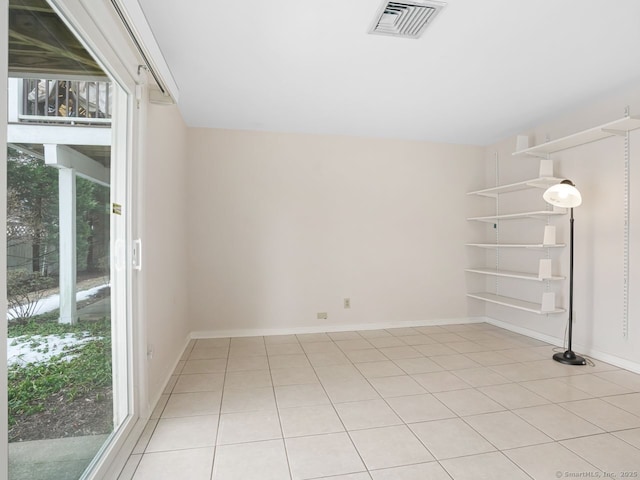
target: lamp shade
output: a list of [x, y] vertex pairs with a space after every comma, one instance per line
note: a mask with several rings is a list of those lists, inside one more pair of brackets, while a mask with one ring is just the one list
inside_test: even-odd
[[560, 207], [569, 208], [578, 207], [582, 202], [582, 198], [580, 193], [571, 180], [563, 180], [561, 183], [551, 186], [544, 192], [543, 197], [545, 201], [552, 205]]

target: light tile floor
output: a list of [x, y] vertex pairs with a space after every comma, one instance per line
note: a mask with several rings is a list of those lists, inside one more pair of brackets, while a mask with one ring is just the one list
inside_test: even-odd
[[440, 480], [597, 478], [640, 478], [640, 376], [599, 361], [584, 367], [562, 365], [552, 360], [553, 346], [486, 324], [471, 324], [338, 333], [194, 340], [190, 343], [119, 480], [187, 479], [192, 480]]

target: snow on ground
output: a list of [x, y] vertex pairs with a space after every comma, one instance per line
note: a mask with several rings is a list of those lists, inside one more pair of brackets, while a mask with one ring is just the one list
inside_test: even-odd
[[[87, 331], [84, 337], [78, 338], [78, 334], [70, 333], [62, 335], [45, 335], [21, 336], [7, 339], [8, 356], [8, 366], [17, 365], [25, 365], [29, 363], [47, 363], [52, 357], [64, 353], [64, 347], [78, 346], [97, 339], [99, 337], [90, 337]], [[68, 361], [72, 359], [75, 355], [70, 353], [61, 359]]]
[[[100, 337], [90, 337], [87, 331], [82, 338], [78, 334], [72, 333], [61, 335], [38, 335], [7, 338], [7, 353], [8, 365], [25, 365], [29, 363], [46, 363], [53, 357], [64, 353], [65, 347], [81, 346]], [[60, 302], [60, 294], [55, 294], [38, 301], [34, 314], [43, 314], [58, 309]], [[102, 289], [110, 285], [105, 284], [75, 293], [78, 302], [85, 300], [96, 294]], [[71, 353], [61, 358], [67, 362], [76, 355]], [[6, 314], [9, 321], [13, 318], [11, 310]]]
[[[43, 314], [58, 309], [60, 305], [60, 294], [55, 294], [42, 299], [36, 302], [37, 306], [33, 314], [36, 315]], [[98, 286], [82, 291], [76, 293], [76, 301], [80, 302], [87, 299], [96, 294], [102, 289], [109, 286], [109, 284], [106, 284]], [[7, 312], [7, 319], [12, 320], [16, 315], [15, 309], [13, 309]]]

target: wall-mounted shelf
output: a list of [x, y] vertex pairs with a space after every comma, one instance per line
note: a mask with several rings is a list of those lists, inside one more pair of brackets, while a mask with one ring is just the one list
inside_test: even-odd
[[560, 248], [565, 247], [565, 244], [506, 244], [484, 243], [469, 243], [465, 246], [485, 248], [522, 248], [535, 249], [556, 248]]
[[551, 216], [557, 216], [566, 214], [566, 209], [561, 209], [564, 211], [552, 211], [548, 210], [527, 212], [521, 212], [517, 213], [488, 216], [466, 218], [467, 220], [494, 223], [499, 220], [511, 220], [528, 218], [545, 219]]
[[546, 314], [555, 314], [564, 312], [564, 309], [554, 307], [551, 309], [543, 309], [542, 304], [535, 303], [498, 295], [490, 293], [481, 292], [477, 293], [468, 293], [466, 296], [486, 302], [500, 305], [537, 314], [541, 315]]
[[501, 194], [519, 191], [534, 188], [545, 189], [562, 181], [564, 179], [553, 177], [542, 177], [538, 178], [505, 185], [503, 185], [467, 193], [467, 195], [477, 195], [491, 197], [496, 197]]
[[555, 281], [565, 280], [565, 277], [561, 276], [553, 276], [546, 278], [542, 278], [537, 274], [522, 272], [499, 270], [484, 267], [482, 268], [469, 268], [464, 270], [467, 272], [491, 276], [495, 276], [541, 282], [548, 280]]
[[[480, 260], [484, 265], [465, 269], [464, 271], [477, 275], [494, 277], [495, 283], [493, 288], [486, 286], [491, 292], [467, 293], [468, 297], [478, 300], [540, 315], [547, 314], [560, 313], [565, 310], [556, 307], [556, 284], [552, 290], [550, 283], [565, 280], [562, 276], [553, 275], [553, 262], [550, 250], [564, 247], [566, 245], [557, 243], [555, 225], [550, 225], [549, 218], [566, 214], [568, 209], [556, 208], [552, 210], [530, 211], [506, 214], [500, 214], [500, 206], [502, 195], [532, 189], [545, 189], [562, 181], [554, 175], [552, 159], [542, 159], [540, 164], [537, 178], [491, 187], [469, 192], [468, 195], [492, 197], [496, 200], [495, 215], [466, 218], [468, 221], [494, 223], [495, 243], [467, 243], [466, 246], [495, 250], [495, 261], [491, 262], [488, 255], [483, 255], [485, 260]], [[542, 238], [536, 240], [540, 243], [505, 243], [500, 233], [501, 227], [506, 226], [501, 220], [540, 219], [547, 221]], [[513, 260], [522, 257], [527, 265], [531, 264], [532, 255], [522, 255], [517, 249], [546, 250], [546, 258], [538, 258], [538, 272], [534, 273], [510, 270], [501, 268], [501, 251], [513, 251], [506, 258], [515, 270], [528, 267], [513, 263]], [[540, 304], [500, 295], [504, 283], [513, 285], [512, 295], [525, 289], [530, 290], [532, 281], [544, 285]], [[529, 285], [518, 284], [519, 279], [528, 281]], [[505, 232], [513, 232], [513, 229], [506, 228]], [[489, 229], [485, 229], [486, 236]], [[522, 239], [528, 238], [520, 235]], [[478, 280], [469, 278], [475, 282]]]
[[514, 156], [526, 155], [546, 158], [553, 153], [599, 140], [615, 135], [619, 135], [640, 128], [640, 116], [627, 116], [620, 119], [564, 137], [521, 150], [513, 153]]

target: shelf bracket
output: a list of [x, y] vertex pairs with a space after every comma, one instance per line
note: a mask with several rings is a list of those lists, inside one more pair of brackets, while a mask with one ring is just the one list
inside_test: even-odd
[[609, 134], [619, 136], [624, 136], [626, 135], [628, 131], [624, 130], [613, 129], [609, 129], [603, 128], [602, 131]]
[[546, 153], [527, 152], [527, 155], [538, 158], [545, 159], [550, 159], [550, 154]]

